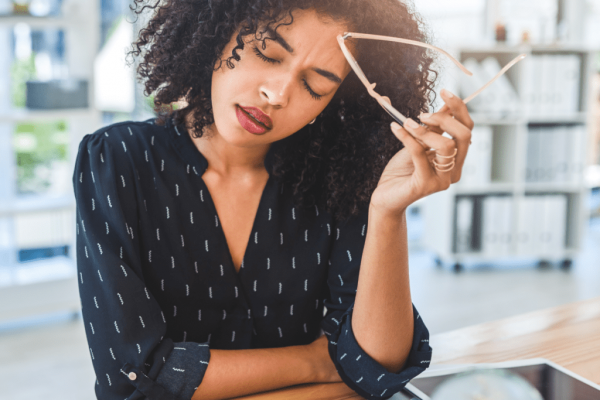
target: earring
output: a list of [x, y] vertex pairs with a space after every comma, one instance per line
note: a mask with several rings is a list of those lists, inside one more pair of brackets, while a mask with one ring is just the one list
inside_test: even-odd
[[311, 122], [308, 123], [310, 124], [314, 124], [316, 120], [316, 116]]

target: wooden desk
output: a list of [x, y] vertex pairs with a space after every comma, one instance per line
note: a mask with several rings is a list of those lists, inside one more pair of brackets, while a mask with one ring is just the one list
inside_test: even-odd
[[589, 300], [578, 302], [460, 329], [432, 336], [430, 342], [433, 349], [433, 363], [441, 364], [497, 362], [542, 357], [550, 360], [600, 385], [600, 297]]
[[[598, 298], [534, 312], [505, 319], [472, 326], [432, 336], [430, 342], [433, 349], [433, 364], [484, 363], [543, 357], [550, 360], [600, 385], [600, 296]], [[342, 383], [334, 384], [309, 384], [243, 397], [238, 400], [304, 400], [341, 400], [362, 398]]]

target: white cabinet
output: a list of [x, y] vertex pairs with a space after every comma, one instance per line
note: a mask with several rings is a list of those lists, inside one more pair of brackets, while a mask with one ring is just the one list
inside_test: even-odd
[[[501, 66], [523, 52], [529, 56], [510, 70], [506, 77], [517, 93], [519, 104], [516, 112], [494, 113], [488, 105], [479, 108], [486, 112], [471, 111], [475, 125], [472, 144], [464, 169], [464, 178], [446, 191], [429, 196], [424, 203], [425, 232], [424, 237], [426, 246], [437, 254], [439, 265], [450, 261], [458, 271], [466, 261], [491, 263], [500, 258], [521, 257], [536, 258], [542, 263], [560, 261], [565, 268], [570, 267], [572, 259], [580, 249], [585, 228], [587, 190], [583, 178], [588, 132], [589, 90], [592, 73], [592, 53], [584, 49], [572, 47], [517, 47], [500, 47], [460, 49], [460, 61], [475, 60], [481, 63], [489, 57], [496, 58]], [[472, 93], [461, 93], [463, 98]]]

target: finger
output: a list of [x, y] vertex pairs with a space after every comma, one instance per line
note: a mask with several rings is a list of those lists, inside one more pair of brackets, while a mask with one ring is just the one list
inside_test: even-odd
[[467, 155], [471, 140], [471, 130], [466, 127], [456, 119], [453, 118], [446, 114], [440, 114], [436, 113], [430, 115], [424, 114], [420, 116], [422, 120], [429, 125], [434, 126], [438, 126], [453, 137], [455, 138], [455, 142], [457, 149], [455, 169], [453, 167], [452, 180], [453, 183], [460, 181], [462, 169]]
[[[416, 135], [419, 140], [426, 144], [428, 148], [435, 149], [437, 155], [443, 156], [442, 158], [456, 155], [457, 151], [456, 146], [456, 142], [452, 139], [442, 136], [434, 132], [427, 130], [419, 130]], [[436, 161], [440, 162], [443, 160], [439, 159]]]
[[441, 109], [436, 112], [442, 113], [446, 113], [450, 114], [451, 112], [447, 104], [444, 104]]
[[427, 127], [423, 126], [419, 124], [415, 121], [409, 118], [405, 121], [404, 125], [404, 129], [410, 133], [421, 145], [425, 150], [428, 150], [432, 147], [429, 146], [420, 139], [421, 134], [427, 130]]
[[[438, 126], [432, 125], [427, 124], [424, 120], [421, 120], [421, 116], [419, 116], [420, 121], [426, 126], [428, 130], [436, 133], [441, 135], [445, 132]], [[425, 113], [424, 113], [420, 115], [425, 115]]]
[[391, 127], [392, 131], [397, 138], [402, 142], [409, 152], [416, 169], [425, 177], [432, 176], [434, 172], [427, 156], [428, 152], [408, 131], [395, 122], [392, 122]]
[[447, 133], [458, 141], [466, 144], [470, 143], [471, 137], [471, 130], [456, 119], [447, 114], [439, 113], [429, 114], [425, 113], [420, 115], [420, 119], [429, 127], [437, 127]]
[[448, 107], [453, 116], [469, 129], [473, 128], [474, 124], [470, 116], [466, 105], [463, 100], [453, 94], [444, 88], [441, 92], [441, 96], [445, 103]]

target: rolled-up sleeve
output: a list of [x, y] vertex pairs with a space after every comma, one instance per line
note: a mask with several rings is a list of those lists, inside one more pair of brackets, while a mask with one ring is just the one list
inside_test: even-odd
[[351, 388], [364, 398], [388, 398], [402, 389], [409, 381], [429, 367], [432, 352], [429, 342], [429, 333], [421, 317], [413, 305], [414, 330], [412, 345], [407, 362], [401, 371], [394, 373], [390, 372], [366, 353], [358, 344], [352, 330], [352, 315], [358, 280], [360, 265], [366, 235], [368, 211], [352, 218], [336, 227], [336, 238], [332, 246], [330, 254], [328, 279], [329, 297], [325, 302], [327, 312], [321, 324], [324, 332], [328, 335], [330, 355], [342, 380]]
[[166, 335], [167, 324], [163, 313], [156, 299], [145, 283], [139, 247], [139, 225], [134, 166], [125, 142], [120, 140], [118, 131], [109, 130], [85, 136], [80, 145], [73, 178], [77, 209], [77, 268], [83, 317], [90, 354], [97, 379], [95, 387], [97, 398], [101, 400], [145, 399], [152, 400], [189, 400], [202, 380], [210, 358], [208, 343], [180, 342], [175, 343]]

